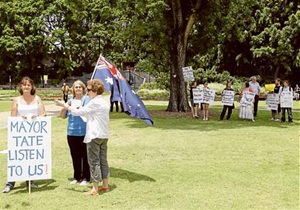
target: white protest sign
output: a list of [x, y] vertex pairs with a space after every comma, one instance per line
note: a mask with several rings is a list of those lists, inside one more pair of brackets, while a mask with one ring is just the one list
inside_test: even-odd
[[81, 101], [82, 100], [74, 99], [71, 101], [71, 106], [75, 108], [78, 108], [82, 106]]
[[193, 70], [191, 66], [187, 67], [183, 67], [183, 69], [182, 67], [184, 80], [185, 82], [194, 81], [194, 77]]
[[268, 109], [271, 110], [276, 110], [278, 109], [279, 99], [279, 95], [277, 94], [267, 94], [266, 103], [268, 105]]
[[199, 103], [197, 104], [201, 103], [202, 100], [203, 102], [203, 89], [197, 88], [195, 88], [191, 91], [193, 91], [193, 99], [194, 103]]
[[282, 91], [280, 95], [280, 104], [281, 108], [292, 108], [293, 106], [293, 92], [291, 91]]
[[223, 90], [222, 103], [224, 105], [229, 106], [233, 106], [234, 100], [234, 95], [235, 95], [234, 91], [230, 90]]
[[214, 101], [215, 95], [215, 91], [213, 90], [201, 88], [196, 88], [194, 89], [193, 90], [193, 97], [194, 103], [203, 103], [212, 104]]
[[52, 175], [51, 173], [52, 169], [51, 154], [51, 117], [38, 117], [33, 120], [25, 120], [21, 117], [8, 117], [8, 134], [7, 175], [7, 180], [10, 181], [38, 180], [43, 179], [50, 179]]
[[252, 104], [254, 103], [255, 93], [247, 91], [243, 91], [243, 93], [242, 98], [240, 102], [241, 106], [253, 105]]

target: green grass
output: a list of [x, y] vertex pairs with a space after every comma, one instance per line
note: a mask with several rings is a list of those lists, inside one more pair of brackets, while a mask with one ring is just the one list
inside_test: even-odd
[[[238, 119], [238, 109], [234, 110], [231, 121], [217, 121], [220, 109], [217, 104], [210, 109], [214, 117], [208, 121], [192, 119], [189, 114], [179, 115], [170, 114], [169, 118], [163, 111], [162, 115], [156, 114], [152, 116], [155, 123], [154, 127], [148, 127], [143, 121], [131, 118], [121, 113], [111, 113], [111, 119], [108, 158], [111, 169], [110, 185], [113, 191], [96, 197], [85, 197], [82, 193], [91, 187], [69, 186], [69, 181], [72, 177], [72, 165], [66, 138], [66, 121], [55, 116], [52, 121], [52, 145], [53, 179], [37, 181], [40, 187], [29, 195], [26, 190], [24, 182], [17, 182], [16, 187], [10, 194], [0, 194], [0, 209], [128, 209], [253, 209], [299, 209], [299, 134], [300, 114], [295, 112], [293, 124], [269, 121], [270, 111], [259, 111], [257, 119], [255, 123]], [[6, 180], [6, 155], [0, 154], [0, 182], [4, 188]], [[168, 102], [145, 101], [149, 110], [164, 110]], [[1, 130], [0, 137], [0, 150], [6, 149], [6, 130]]]

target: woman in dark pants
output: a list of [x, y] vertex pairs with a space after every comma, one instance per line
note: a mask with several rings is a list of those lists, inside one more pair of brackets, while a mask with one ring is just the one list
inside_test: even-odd
[[[231, 116], [232, 112], [232, 109], [234, 109], [234, 104], [231, 106], [225, 105], [224, 104], [223, 109], [220, 116], [220, 120], [223, 120], [227, 110], [228, 108], [228, 112], [227, 115], [226, 120], [229, 120]], [[229, 91], [233, 91], [234, 93], [234, 91], [231, 86], [231, 84], [229, 81], [226, 85], [226, 88], [222, 91], [226, 90]], [[223, 92], [222, 95], [223, 97]]]

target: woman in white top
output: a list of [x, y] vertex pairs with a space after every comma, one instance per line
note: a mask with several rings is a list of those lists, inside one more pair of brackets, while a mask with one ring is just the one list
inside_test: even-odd
[[[33, 119], [38, 116], [46, 116], [46, 113], [44, 105], [39, 96], [35, 95], [36, 91], [35, 86], [33, 80], [28, 77], [24, 77], [21, 81], [18, 86], [18, 90], [21, 95], [22, 96], [15, 97], [13, 100], [11, 110], [11, 116], [20, 116], [24, 118], [25, 119]], [[4, 193], [8, 193], [14, 188], [15, 182], [8, 182], [2, 192]], [[31, 186], [32, 188], [36, 188], [37, 186], [31, 180]], [[28, 186], [28, 181], [27, 184]]]
[[[88, 161], [90, 168], [91, 180], [93, 183], [93, 187], [90, 191], [85, 193], [86, 195], [90, 195], [94, 196], [99, 194], [99, 191], [104, 192], [108, 192], [109, 190], [108, 180], [109, 176], [109, 168], [107, 160], [107, 143], [109, 135], [109, 117], [110, 107], [107, 100], [104, 99], [101, 95], [104, 91], [104, 85], [102, 81], [98, 79], [94, 79], [87, 82], [87, 93], [91, 100], [88, 104], [78, 109], [75, 108], [62, 101], [55, 101], [58, 106], [62, 106], [69, 111], [75, 116], [83, 116], [86, 120], [86, 133], [84, 141], [87, 145], [87, 151]], [[100, 182], [102, 182], [102, 187], [98, 187]]]

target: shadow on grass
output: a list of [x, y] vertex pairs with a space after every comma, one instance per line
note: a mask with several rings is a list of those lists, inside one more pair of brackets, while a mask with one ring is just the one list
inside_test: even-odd
[[[221, 109], [215, 108], [211, 108], [209, 116], [211, 118], [207, 121], [203, 121], [200, 117], [199, 119], [191, 118], [190, 113], [172, 113], [162, 110], [159, 105], [156, 110], [153, 105], [152, 107], [151, 105], [150, 113], [155, 113], [152, 117], [154, 124], [153, 128], [166, 130], [169, 129], [176, 129], [193, 130], [197, 129], [203, 131], [211, 131], [227, 129], [235, 129], [247, 127], [259, 127], [263, 126], [279, 128], [299, 127], [300, 123], [300, 113], [298, 112], [293, 113], [293, 118], [294, 122], [292, 123], [284, 122], [286, 123], [277, 122], [269, 120], [271, 116], [271, 112], [264, 110], [259, 110], [258, 115], [255, 122], [248, 120], [239, 119], [239, 109], [234, 109], [230, 120], [219, 120], [219, 116], [221, 112]], [[111, 119], [129, 119], [123, 124], [132, 128], [150, 128], [143, 120], [130, 117], [125, 114], [117, 113], [111, 114]], [[155, 110], [155, 112], [152, 112], [151, 110]], [[162, 114], [156, 114], [160, 112]]]
[[[31, 189], [31, 193], [37, 192], [48, 191], [53, 190], [59, 186], [48, 186], [56, 182], [55, 180], [51, 179], [47, 180], [35, 181], [34, 182], [38, 187], [39, 188]], [[22, 182], [20, 186], [19, 187], [15, 187], [11, 193], [14, 194], [29, 193], [29, 191], [26, 185], [26, 182]]]
[[156, 182], [156, 180], [148, 176], [141, 174], [133, 172], [132, 172], [125, 170], [112, 167], [110, 169], [111, 177], [123, 179], [128, 180], [130, 182], [141, 181], [145, 181]]

